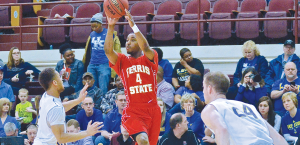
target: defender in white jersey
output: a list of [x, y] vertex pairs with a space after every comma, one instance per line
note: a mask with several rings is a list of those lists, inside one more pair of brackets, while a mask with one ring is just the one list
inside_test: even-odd
[[211, 73], [204, 75], [203, 87], [203, 91], [206, 105], [201, 114], [201, 117], [207, 127], [212, 130], [215, 134], [216, 143], [219, 145], [284, 145], [288, 145], [284, 138], [271, 126], [264, 120], [253, 105], [247, 104], [239, 101], [227, 100], [225, 96], [230, 85], [229, 77], [220, 72]]
[[86, 90], [88, 87], [87, 83], [82, 90], [78, 98], [74, 100], [62, 103], [59, 96], [62, 91], [64, 90], [63, 83], [60, 77], [58, 72], [57, 72], [52, 68], [45, 68], [39, 75], [39, 82], [46, 92], [43, 95], [40, 101], [40, 104], [38, 120], [38, 132], [33, 145], [54, 145], [72, 142], [82, 139], [88, 136], [92, 136], [97, 133], [100, 133], [99, 129], [102, 127], [100, 122], [94, 122], [92, 125], [90, 120], [86, 131], [83, 131], [79, 133], [66, 133], [65, 118], [65, 112], [71, 109], [78, 104], [84, 100], [87, 94]]

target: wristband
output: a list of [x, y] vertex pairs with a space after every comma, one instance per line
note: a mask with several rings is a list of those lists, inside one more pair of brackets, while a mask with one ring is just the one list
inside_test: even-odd
[[136, 33], [140, 32], [140, 31], [136, 25], [132, 26], [134, 27], [131, 27], [134, 33]]

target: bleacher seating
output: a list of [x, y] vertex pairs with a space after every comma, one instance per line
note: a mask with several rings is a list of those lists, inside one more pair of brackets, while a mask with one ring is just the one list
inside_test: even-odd
[[[98, 4], [94, 3], [88, 3], [80, 6], [78, 8], [76, 15], [76, 17], [71, 20], [71, 24], [79, 24], [90, 23], [90, 18], [95, 14], [100, 12], [101, 10], [100, 6]], [[73, 26], [75, 27], [70, 27], [70, 34], [69, 32], [70, 39], [72, 42], [79, 43], [83, 43], [85, 44], [89, 35], [91, 31], [91, 27], [89, 26]]]

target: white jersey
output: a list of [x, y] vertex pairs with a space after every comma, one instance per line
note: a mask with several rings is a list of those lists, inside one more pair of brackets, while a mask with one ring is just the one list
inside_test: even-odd
[[218, 99], [208, 104], [213, 105], [223, 118], [227, 126], [228, 131], [230, 136], [230, 144], [233, 145], [273, 145], [273, 141], [269, 135], [269, 131], [267, 125], [265, 121], [261, 116], [253, 105], [252, 105], [237, 101], [224, 99]]
[[[39, 113], [38, 122], [38, 132], [33, 145], [57, 145], [57, 140], [54, 135], [51, 129], [52, 124], [53, 125], [62, 124], [64, 125], [64, 129], [66, 132], [65, 117], [65, 112], [64, 108], [60, 99], [49, 95], [45, 92], [42, 97], [40, 101]], [[52, 113], [55, 112], [51, 110], [55, 110], [56, 113]], [[54, 121], [49, 121], [49, 120], [53, 120]]]

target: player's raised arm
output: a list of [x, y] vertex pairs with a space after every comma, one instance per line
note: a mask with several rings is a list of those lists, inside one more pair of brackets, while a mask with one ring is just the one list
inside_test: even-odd
[[107, 34], [104, 45], [104, 50], [107, 57], [110, 62], [114, 65], [115, 65], [115, 62], [116, 64], [118, 58], [118, 54], [114, 51], [114, 42], [113, 37], [114, 27], [116, 23], [117, 23], [119, 19], [115, 18], [113, 18], [107, 17], [108, 29]]
[[141, 49], [149, 60], [153, 61], [154, 59], [154, 52], [150, 47], [148, 43], [148, 42], [144, 36], [139, 30], [137, 26], [136, 26], [132, 17], [132, 16], [129, 11], [125, 9], [126, 13], [126, 16], [125, 17], [128, 21], [130, 26], [133, 30], [134, 34], [135, 33], [138, 44]]
[[214, 131], [215, 135], [216, 144], [221, 145], [229, 145], [230, 143], [229, 139], [229, 135], [226, 124], [223, 119], [222, 117], [217, 111], [213, 105], [207, 105], [201, 113], [201, 117], [206, 126], [207, 126]]

